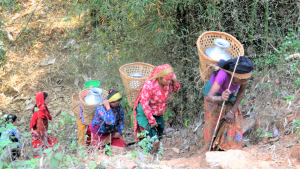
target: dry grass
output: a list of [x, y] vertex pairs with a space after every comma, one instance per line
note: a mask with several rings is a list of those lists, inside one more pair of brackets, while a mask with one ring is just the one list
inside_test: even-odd
[[[64, 39], [68, 33], [67, 31], [79, 26], [79, 20], [75, 17], [68, 17], [70, 10], [67, 5], [70, 2], [59, 0], [57, 1], [43, 1], [38, 6], [28, 25], [21, 36], [7, 53], [7, 63], [5, 66], [5, 71], [0, 72], [1, 79], [0, 84], [0, 108], [7, 106], [15, 96], [20, 94], [25, 95], [51, 88], [51, 78], [60, 75], [64, 73], [61, 68], [66, 63], [65, 56], [69, 54], [64, 49], [63, 51]], [[38, 2], [37, 0], [30, 0], [28, 1], [18, 1], [22, 6], [19, 10], [12, 13], [4, 11], [1, 14], [3, 18], [9, 18], [8, 22], [3, 22], [8, 26], [4, 29], [10, 33], [14, 39], [17, 37], [24, 27], [35, 7]], [[57, 59], [54, 65], [46, 66], [39, 66], [40, 62], [47, 60], [53, 57]], [[8, 47], [11, 42], [6, 41], [4, 42]]]

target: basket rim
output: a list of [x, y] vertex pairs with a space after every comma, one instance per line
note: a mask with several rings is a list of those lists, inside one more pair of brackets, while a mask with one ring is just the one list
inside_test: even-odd
[[119, 70], [119, 71], [121, 75], [122, 78], [122, 76], [129, 77], [131, 78], [129, 79], [138, 80], [143, 80], [147, 79], [147, 77], [141, 78], [137, 78], [126, 75], [123, 71], [121, 71], [122, 68], [128, 66], [137, 64], [142, 65], [144, 65], [150, 67], [154, 69], [155, 67], [156, 66], [147, 63], [141, 62], [133, 62], [131, 63], [125, 64], [120, 67]]
[[[79, 93], [74, 94], [72, 95], [72, 99], [73, 99], [76, 101], [80, 102], [80, 96]], [[75, 100], [76, 96], [77, 98], [78, 96], [79, 100]]]
[[206, 55], [206, 54], [201, 51], [203, 50], [200, 50], [200, 39], [204, 36], [208, 34], [219, 34], [228, 36], [234, 40], [242, 47], [241, 50], [241, 55], [244, 55], [244, 49], [242, 44], [233, 36], [225, 32], [213, 31], [207, 31], [203, 33], [202, 33], [197, 40], [196, 44], [197, 46], [198, 52], [201, 53], [201, 54], [204, 58], [205, 59], [209, 61], [214, 63], [218, 63], [220, 61], [213, 59], [212, 59], [207, 56]]

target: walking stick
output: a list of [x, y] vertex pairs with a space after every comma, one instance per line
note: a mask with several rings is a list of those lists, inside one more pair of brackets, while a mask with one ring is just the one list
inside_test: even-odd
[[[223, 101], [222, 106], [219, 117], [217, 123], [216, 127], [215, 128], [214, 132], [209, 148], [209, 152], [211, 151], [212, 145], [214, 140], [216, 136], [216, 131], [217, 131], [220, 120], [222, 113], [225, 103], [225, 101]], [[230, 82], [228, 86], [228, 91], [230, 87], [235, 73], [235, 71], [239, 61], [242, 49], [243, 48], [241, 48], [237, 61], [236, 61], [232, 76]]]

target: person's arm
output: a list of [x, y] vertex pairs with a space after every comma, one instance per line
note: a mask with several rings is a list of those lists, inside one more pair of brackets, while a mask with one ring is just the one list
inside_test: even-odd
[[115, 125], [116, 118], [111, 108], [110, 109], [110, 105], [108, 101], [109, 100], [105, 100], [103, 103], [105, 108], [105, 110], [102, 105], [101, 107], [98, 111], [98, 114], [103, 117], [104, 123], [107, 125]]
[[118, 133], [121, 134], [122, 134], [122, 133], [124, 126], [124, 112], [122, 107], [120, 104], [120, 112], [119, 113], [121, 118], [118, 125]]
[[178, 92], [180, 88], [180, 84], [178, 80], [175, 75], [175, 73], [173, 79], [172, 77], [172, 82], [170, 86], [171, 87], [171, 91], [175, 93], [177, 93]]
[[122, 107], [120, 103], [120, 110], [119, 115], [120, 113], [121, 118], [118, 125], [118, 132], [115, 133], [113, 137], [116, 138], [121, 138], [121, 136], [124, 126], [124, 112]]
[[215, 81], [206, 97], [206, 100], [209, 102], [215, 103], [225, 101], [227, 100], [230, 94], [230, 91], [228, 89], [223, 92], [222, 95], [223, 96], [215, 96], [216, 94], [219, 90], [221, 86], [220, 85], [217, 81]]
[[236, 112], [238, 107], [239, 107], [239, 105], [241, 102], [245, 94], [245, 90], [247, 85], [247, 83], [245, 84], [241, 84], [240, 88], [236, 97], [236, 99], [235, 103], [232, 108], [231, 110], [234, 114]]
[[150, 103], [150, 99], [152, 94], [151, 84], [149, 83], [145, 83], [142, 89], [141, 99], [140, 102], [141, 104], [146, 117], [147, 117], [149, 124], [156, 124], [156, 121], [154, 117], [153, 118], [152, 110], [149, 104]]
[[236, 100], [233, 106], [230, 111], [228, 111], [224, 117], [224, 118], [228, 123], [232, 123], [234, 122], [234, 118], [235, 112], [236, 112], [239, 105], [242, 99], [245, 94], [245, 89], [247, 85], [248, 84], [242, 84], [237, 95]]

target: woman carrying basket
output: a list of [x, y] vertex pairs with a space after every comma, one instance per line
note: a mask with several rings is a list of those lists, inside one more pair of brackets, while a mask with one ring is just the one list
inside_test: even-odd
[[126, 147], [126, 143], [124, 141], [121, 137], [122, 132], [124, 127], [124, 112], [120, 103], [122, 99], [122, 97], [120, 93], [116, 91], [112, 90], [110, 90], [106, 100], [103, 103], [103, 105], [98, 106], [95, 111], [95, 115], [93, 119], [91, 124], [89, 126], [89, 130], [91, 131], [92, 135], [92, 145], [97, 149], [102, 149], [107, 145], [111, 145], [113, 151], [113, 146], [119, 147], [119, 149], [123, 149]]
[[150, 137], [158, 135], [159, 139], [162, 136], [164, 129], [163, 113], [164, 113], [168, 105], [167, 101], [169, 97], [169, 91], [177, 93], [180, 89], [180, 85], [175, 75], [171, 66], [167, 64], [163, 64], [154, 68], [151, 74], [147, 79], [139, 92], [134, 105], [134, 135], [138, 138], [137, 134], [147, 130]]
[[205, 134], [204, 132], [205, 144], [206, 150], [208, 151], [220, 113], [223, 101], [226, 101], [224, 107], [219, 125], [218, 131], [212, 145], [211, 150], [222, 150], [237, 149], [241, 149], [242, 147], [243, 132], [241, 126], [242, 119], [242, 115], [238, 107], [242, 99], [245, 94], [245, 90], [249, 79], [253, 70], [253, 66], [251, 62], [248, 58], [241, 56], [235, 72], [231, 86], [229, 88], [229, 85], [236, 62], [237, 62], [237, 58], [228, 60], [221, 60], [218, 64], [220, 70], [214, 72], [209, 81], [204, 85], [203, 92], [206, 97], [204, 102], [205, 116]]

